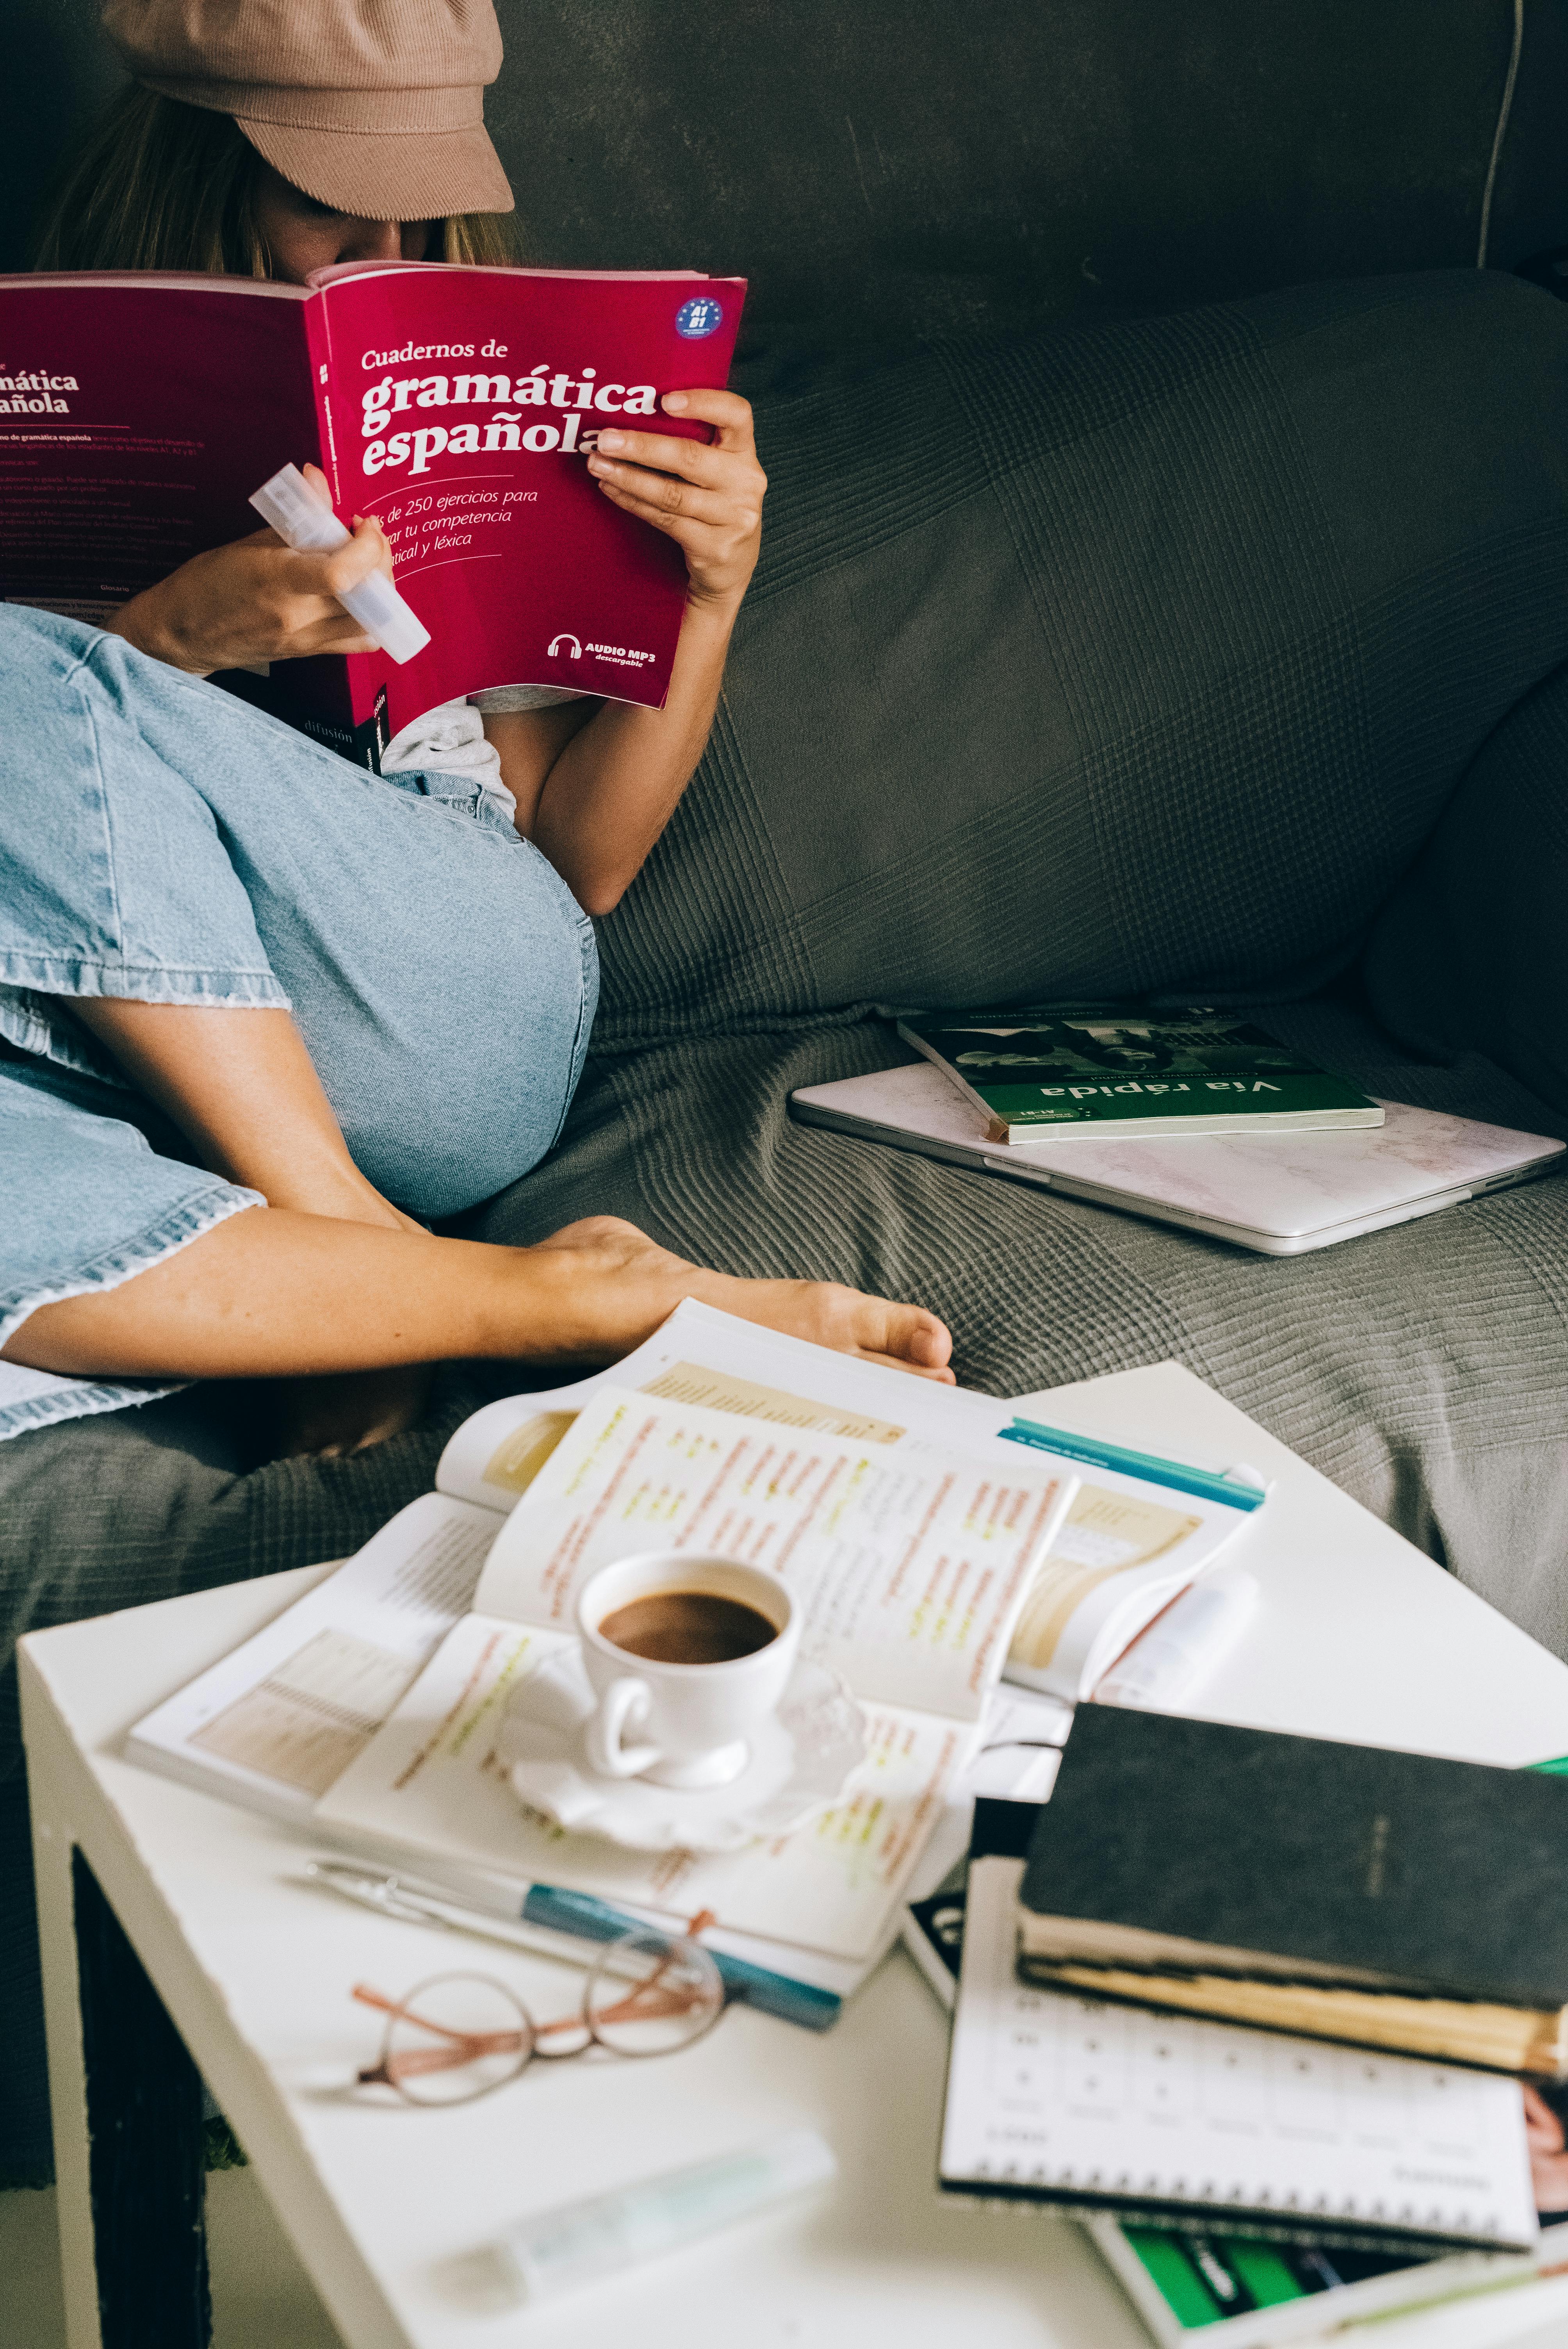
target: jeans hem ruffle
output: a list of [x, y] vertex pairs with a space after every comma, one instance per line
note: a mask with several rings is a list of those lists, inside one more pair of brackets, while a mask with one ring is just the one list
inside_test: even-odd
[[190, 1381], [170, 1384], [119, 1385], [99, 1381], [63, 1381], [59, 1391], [34, 1396], [8, 1405], [0, 1405], [0, 1443], [48, 1425], [143, 1404], [183, 1392]]
[[62, 1278], [0, 1299], [0, 1344], [4, 1344], [35, 1311], [45, 1306], [94, 1291], [109, 1291], [172, 1255], [232, 1215], [251, 1207], [268, 1205], [263, 1194], [212, 1179], [210, 1186], [161, 1213], [138, 1234], [130, 1235]]
[[53, 957], [15, 953], [0, 954], [0, 983], [36, 995], [136, 1000], [200, 1007], [292, 1009], [290, 1000], [270, 969], [242, 970], [185, 969], [165, 965], [125, 963], [110, 957]]

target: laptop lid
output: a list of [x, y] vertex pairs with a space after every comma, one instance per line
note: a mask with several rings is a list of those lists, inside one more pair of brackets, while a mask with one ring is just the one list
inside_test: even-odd
[[977, 1117], [937, 1069], [919, 1063], [795, 1092], [791, 1110], [800, 1119], [1004, 1174], [1272, 1253], [1295, 1253], [1428, 1212], [1542, 1172], [1564, 1153], [1563, 1142], [1398, 1103], [1386, 1103], [1386, 1123], [1377, 1129], [1112, 1142], [1089, 1138], [1003, 1145], [985, 1140]]

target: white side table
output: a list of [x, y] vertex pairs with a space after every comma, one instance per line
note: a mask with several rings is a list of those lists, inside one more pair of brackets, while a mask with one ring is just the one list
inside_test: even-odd
[[[1083, 2238], [1068, 2224], [941, 2207], [932, 2185], [946, 2025], [910, 1963], [895, 1955], [823, 2038], [738, 2008], [704, 2044], [665, 2063], [541, 2067], [494, 2098], [449, 2113], [369, 2109], [321, 2095], [311, 2075], [375, 2049], [377, 2022], [347, 1996], [358, 1979], [398, 1993], [427, 1974], [467, 1964], [512, 1981], [542, 2015], [570, 2003], [573, 1979], [554, 1964], [368, 1916], [292, 1881], [302, 1850], [271, 1824], [127, 1765], [118, 1743], [144, 1712], [300, 1595], [324, 1569], [309, 1569], [35, 1634], [22, 1644], [23, 1707], [33, 1805], [70, 2349], [201, 2349], [204, 2339], [194, 2092], [165, 2013], [231, 2121], [325, 2304], [351, 2349], [539, 2349], [627, 2338], [642, 2348], [948, 2349], [959, 2339], [997, 2349], [1146, 2349], [1146, 2336]], [[1220, 1464], [1246, 1458], [1280, 1484], [1246, 1557], [1264, 1592], [1253, 1631], [1201, 1701], [1212, 1716], [1514, 1764], [1568, 1751], [1568, 1670], [1184, 1371], [1167, 1364], [1032, 1399], [1045, 1416]], [[517, 2215], [806, 2123], [821, 2128], [840, 2153], [841, 2189], [829, 2202], [772, 2216], [554, 2306], [495, 2319], [465, 2315], [438, 2289], [438, 2261], [484, 2240]], [[1380, 2329], [1379, 2342], [1475, 2349], [1568, 2317], [1568, 2282], [1532, 2288], [1528, 2313], [1491, 2305]], [[90, 2081], [83, 2064], [84, 2011], [95, 2052]]]

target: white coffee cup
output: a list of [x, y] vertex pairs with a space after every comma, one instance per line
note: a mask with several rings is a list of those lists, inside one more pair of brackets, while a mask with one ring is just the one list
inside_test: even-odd
[[[583, 1660], [598, 1703], [583, 1732], [590, 1767], [614, 1777], [643, 1776], [661, 1785], [689, 1790], [724, 1785], [740, 1774], [748, 1760], [748, 1740], [778, 1707], [795, 1661], [802, 1630], [799, 1611], [784, 1582], [762, 1569], [724, 1557], [667, 1550], [635, 1555], [602, 1569], [583, 1588], [577, 1607]], [[682, 1661], [630, 1651], [605, 1635], [603, 1626], [622, 1610], [661, 1596], [725, 1599], [754, 1610], [771, 1627], [771, 1637], [752, 1651], [715, 1661]], [[656, 1610], [643, 1609], [638, 1616], [645, 1630]]]

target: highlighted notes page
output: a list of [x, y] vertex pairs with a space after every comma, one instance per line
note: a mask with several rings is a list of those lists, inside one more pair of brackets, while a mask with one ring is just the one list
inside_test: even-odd
[[405, 1507], [348, 1562], [137, 1724], [127, 1744], [132, 1759], [268, 1810], [301, 1818], [366, 1744], [472, 1600], [483, 1560], [501, 1522], [499, 1516], [441, 1495], [428, 1493]]
[[509, 1701], [533, 1671], [573, 1644], [561, 1635], [473, 1614], [461, 1620], [389, 1721], [318, 1806], [315, 1816], [331, 1830], [378, 1838], [399, 1851], [480, 1868], [515, 1881], [544, 1881], [685, 1920], [707, 1907], [727, 1930], [860, 1961], [874, 1952], [972, 1739], [961, 1723], [879, 1705], [866, 1706], [867, 1754], [842, 1801], [793, 1833], [726, 1855], [633, 1852], [590, 1835], [567, 1833], [519, 1803], [495, 1750]]
[[1070, 1502], [1075, 1478], [1061, 1464], [995, 1445], [989, 1458], [911, 1447], [733, 1415], [698, 1403], [605, 1385], [593, 1396], [540, 1469], [491, 1549], [474, 1602], [479, 1612], [573, 1633], [580, 1591], [602, 1566], [644, 1550], [676, 1548], [729, 1556], [773, 1571], [797, 1594], [805, 1614], [805, 1651], [841, 1673], [861, 1698], [975, 1721], [998, 1671], [1030, 1581]]

